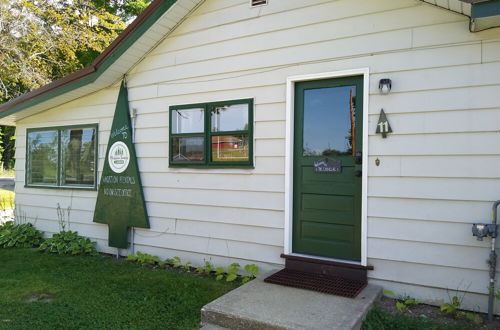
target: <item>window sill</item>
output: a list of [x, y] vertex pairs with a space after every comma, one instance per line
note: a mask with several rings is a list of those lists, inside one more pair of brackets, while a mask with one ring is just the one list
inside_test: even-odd
[[204, 164], [169, 164], [169, 168], [176, 168], [174, 169], [186, 168], [193, 169], [191, 168], [206, 169], [255, 169], [254, 165], [248, 164], [249, 165], [221, 164], [208, 165]]
[[30, 185], [25, 184], [24, 187], [25, 188], [47, 189], [68, 190], [73, 190], [92, 191], [97, 191], [97, 187], [95, 186], [89, 187], [91, 186], [61, 186], [41, 185], [34, 185], [30, 184]]

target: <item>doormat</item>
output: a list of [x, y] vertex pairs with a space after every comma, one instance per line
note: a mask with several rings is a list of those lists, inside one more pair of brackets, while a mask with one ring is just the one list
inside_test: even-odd
[[284, 269], [266, 278], [264, 282], [287, 286], [305, 289], [350, 298], [354, 298], [366, 287], [367, 283], [360, 281], [347, 279], [340, 277], [322, 275], [286, 269]]

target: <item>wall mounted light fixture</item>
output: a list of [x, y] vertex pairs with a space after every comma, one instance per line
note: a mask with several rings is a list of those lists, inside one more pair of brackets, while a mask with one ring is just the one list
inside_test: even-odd
[[386, 79], [381, 79], [379, 82], [379, 90], [381, 94], [385, 95], [389, 93], [391, 89], [392, 85], [391, 79], [385, 78]]

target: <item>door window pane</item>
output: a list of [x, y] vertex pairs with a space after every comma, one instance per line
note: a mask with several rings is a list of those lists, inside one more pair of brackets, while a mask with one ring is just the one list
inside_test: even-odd
[[234, 131], [241, 131], [248, 130], [248, 104], [235, 104], [233, 105], [221, 106], [217, 106], [212, 110], [211, 119], [211, 132]]
[[63, 167], [62, 174], [62, 185], [94, 185], [95, 175], [95, 128], [80, 128], [78, 129], [61, 130], [61, 141], [62, 163]]
[[248, 135], [242, 135], [232, 135], [216, 136], [212, 136], [211, 144], [212, 150], [212, 161], [217, 162], [223, 161], [226, 162], [230, 161], [233, 162], [245, 162], [249, 160], [249, 150]]
[[172, 137], [172, 162], [196, 162], [205, 160], [204, 151], [204, 137]]
[[29, 183], [45, 185], [52, 185], [57, 184], [57, 173], [58, 151], [58, 132], [54, 130], [55, 131], [46, 131], [30, 132], [28, 133], [29, 163], [28, 162]]
[[303, 143], [303, 156], [331, 156], [352, 154], [353, 140], [355, 128], [355, 106], [354, 102], [356, 93], [356, 86], [344, 86], [340, 87], [309, 89], [304, 91], [304, 120]]
[[192, 109], [183, 109], [173, 110], [172, 117], [172, 133], [176, 134], [179, 133], [200, 133], [204, 132], [204, 108], [194, 108]]

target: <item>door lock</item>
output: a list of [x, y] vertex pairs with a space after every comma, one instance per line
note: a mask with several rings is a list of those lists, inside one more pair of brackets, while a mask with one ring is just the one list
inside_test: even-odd
[[354, 158], [355, 164], [362, 164], [362, 152], [358, 152], [360, 151], [356, 152]]

